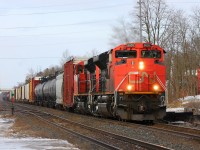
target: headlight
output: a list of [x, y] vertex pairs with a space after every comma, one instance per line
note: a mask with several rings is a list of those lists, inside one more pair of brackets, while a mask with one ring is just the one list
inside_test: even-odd
[[142, 70], [144, 69], [144, 62], [140, 61], [142, 62], [139, 62], [139, 69]]
[[131, 91], [132, 90], [132, 86], [130, 85], [128, 85], [127, 88], [128, 91]]
[[159, 87], [158, 85], [154, 85], [153, 88], [155, 91], [158, 91]]

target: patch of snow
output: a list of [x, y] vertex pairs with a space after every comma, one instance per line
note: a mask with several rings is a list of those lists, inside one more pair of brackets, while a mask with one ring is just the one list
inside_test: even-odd
[[180, 108], [168, 108], [167, 107], [166, 112], [184, 112], [184, 108], [182, 107], [178, 107]]
[[182, 101], [183, 106], [185, 104], [191, 103], [188, 101]]
[[67, 150], [69, 149], [78, 150], [78, 148], [76, 148], [71, 144], [66, 141], [62, 140], [52, 139], [34, 138], [29, 138], [31, 137], [25, 138], [15, 138], [11, 137], [11, 138], [0, 137], [0, 141], [1, 149], [6, 150], [14, 149], [25, 150], [37, 150], [46, 149], [50, 150], [52, 149]]
[[185, 101], [191, 101], [196, 100], [200, 101], [200, 95], [195, 95], [197, 96], [187, 96], [183, 98], [181, 98], [178, 100]]
[[79, 150], [75, 146], [69, 143], [68, 141], [55, 139], [37, 138], [28, 137], [26, 138], [4, 137], [5, 134], [9, 129], [12, 125], [14, 121], [13, 119], [8, 119], [0, 118], [0, 149], [3, 150], [8, 150], [12, 149], [21, 150], [47, 150], [45, 149], [52, 150]]
[[173, 122], [169, 122], [172, 124], [185, 124], [187, 122], [181, 121], [177, 121]]

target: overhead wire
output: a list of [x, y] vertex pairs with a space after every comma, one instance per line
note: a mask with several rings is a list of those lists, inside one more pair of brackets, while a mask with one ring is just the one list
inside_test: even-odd
[[16, 59], [14, 60], [19, 59], [21, 60], [24, 59], [22, 60], [27, 59], [54, 59], [63, 58], [61, 57], [0, 57], [0, 60], [12, 60]]
[[96, 29], [94, 30], [88, 30], [82, 31], [70, 32], [66, 32], [54, 33], [50, 33], [38, 34], [34, 34], [20, 35], [0, 35], [0, 38], [6, 38], [21, 37], [29, 37], [40, 36], [44, 36], [59, 35], [64, 35], [80, 33], [90, 32], [94, 33], [95, 32], [99, 32], [106, 31], [106, 29], [102, 29], [98, 30], [100, 29]]
[[[74, 41], [72, 41], [68, 42], [70, 41], [64, 42], [50, 43], [36, 44], [38, 45], [34, 44], [20, 45], [1, 45], [1, 49], [3, 47], [15, 47], [13, 48], [20, 47], [28, 47], [26, 46], [31, 47], [29, 46], [34, 47], [43, 47], [44, 46], [45, 47], [57, 45], [66, 45], [75, 43], [79, 44], [77, 43], [90, 42], [94, 40], [95, 41], [98, 39], [89, 39], [91, 40], [86, 40], [76, 41], [78, 40]], [[102, 38], [97, 38], [100, 39]]]
[[200, 3], [200, 2], [190, 2], [192, 1], [188, 2], [185, 2], [181, 0], [180, 2], [176, 1], [168, 1], [165, 3]]
[[14, 16], [29, 15], [41, 15], [50, 14], [65, 13], [73, 12], [84, 11], [93, 10], [102, 9], [116, 7], [120, 6], [125, 5], [129, 6], [130, 4], [131, 3], [127, 3], [125, 4], [119, 4], [108, 6], [101, 7], [89, 8], [80, 9], [74, 10], [68, 10], [58, 11], [46, 12], [42, 12], [28, 13], [24, 14], [26, 13], [22, 14], [6, 14], [0, 15], [1, 16]]
[[[64, 27], [74, 25], [83, 25], [88, 24], [101, 23], [113, 21], [110, 19], [106, 20], [95, 21], [81, 22], [75, 23], [63, 24], [51, 25], [35, 26], [28, 26], [10, 27], [0, 28], [0, 30], [4, 30], [17, 29], [24, 29], [39, 28], [57, 27]], [[37, 13], [21, 14], [7, 14], [10, 15], [27, 15], [42, 14], [57, 13], [69, 12], [80, 11], [92, 10], [97, 9], [111, 8], [112, 7], [121, 6], [122, 4], [117, 4], [117, 5], [108, 6], [92, 8], [81, 9], [77, 10], [67, 11], [47, 12]], [[30, 46], [30, 45], [22, 45], [25, 46]], [[124, 4], [122, 5], [130, 5], [128, 4]], [[1, 37], [7, 37], [5, 36], [0, 36]], [[54, 44], [53, 45], [58, 45], [56, 44], [58, 43]], [[50, 34], [46, 34], [46, 35], [50, 35]], [[37, 36], [39, 35], [35, 35], [33, 36]], [[56, 35], [54, 34], [52, 34], [52, 35]], [[50, 44], [51, 46], [52, 44], [52, 43]], [[44, 46], [44, 45], [45, 44], [41, 45]], [[31, 45], [31, 47], [32, 46], [34, 45]], [[49, 44], [47, 45], [49, 46]], [[35, 44], [34, 46], [36, 46]]]
[[[33, 28], [42, 28], [46, 27], [44, 28], [49, 27], [59, 27], [73, 25], [87, 24], [94, 23], [104, 22], [111, 21], [111, 19], [107, 20], [95, 21], [85, 22], [75, 23], [69, 24], [53, 25], [36, 26], [31, 26], [33, 27], [29, 26], [19, 27], [10, 27], [0, 28], [1, 30], [4, 29], [2, 30], [13, 29], [20, 29], [24, 28], [22, 29], [28, 28], [26, 29]], [[121, 3], [119, 6], [119, 4], [117, 5], [107, 6], [105, 7], [91, 8], [79, 10], [67, 11], [51, 12], [34, 13], [26, 14], [16, 14], [0, 15], [1, 16], [16, 15], [26, 15], [41, 14], [56, 13], [70, 12], [79, 11], [91, 10], [96, 9], [108, 8], [112, 7], [121, 6]], [[127, 5], [131, 5], [129, 4], [124, 4]]]
[[75, 23], [63, 24], [51, 25], [37, 26], [23, 26], [19, 27], [21, 26], [17, 27], [10, 27], [0, 28], [1, 30], [14, 29], [23, 29], [36, 28], [40, 28], [55, 27], [62, 27], [74, 25], [80, 25], [91, 24], [100, 23], [109, 22], [113, 21], [110, 19], [106, 19], [108, 20], [104, 20], [96, 21], [98, 20], [94, 21], [82, 22]]
[[[56, 7], [61, 7], [73, 5], [77, 5], [77, 3], [67, 3], [69, 4], [64, 4], [56, 5], [58, 4], [50, 5], [37, 6], [27, 7], [20, 7], [6, 8], [0, 8], [0, 9], [4, 10], [17, 9], [21, 10], [22, 9], [36, 9], [41, 8]], [[199, 1], [197, 2], [198, 1], [192, 2], [191, 1], [185, 2], [181, 0], [180, 2], [176, 1], [166, 1], [166, 3], [200, 3]], [[78, 4], [91, 4], [91, 0], [90, 2], [80, 2], [82, 3], [78, 2]], [[92, 0], [92, 3], [101, 2], [104, 0], [98, 0], [96, 1]], [[108, 2], [107, 0], [106, 2]]]
[[[19, 10], [24, 9], [36, 9], [41, 8], [56, 7], [61, 7], [59, 6], [65, 7], [63, 6], [77, 5], [77, 4], [78, 3], [67, 3], [69, 4], [64, 4], [56, 5], [58, 4], [50, 5], [37, 6], [27, 7], [19, 7], [13, 8], [15, 7], [11, 8], [0, 8], [1, 9], [5, 10], [16, 9], [21, 9]], [[80, 2], [82, 3], [79, 2], [78, 4], [87, 4], [89, 3], [90, 5], [91, 1], [89, 2]], [[96, 1], [92, 0], [93, 4], [95, 1], [95, 3], [97, 2], [101, 2], [104, 0], [98, 0]]]

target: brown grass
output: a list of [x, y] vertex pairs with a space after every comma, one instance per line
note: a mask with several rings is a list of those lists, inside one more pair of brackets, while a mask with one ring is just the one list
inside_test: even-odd
[[182, 102], [177, 100], [174, 101], [168, 104], [168, 107], [171, 108], [182, 107]]
[[187, 108], [191, 108], [200, 109], [200, 101], [192, 101], [188, 103], [183, 105], [183, 106]]

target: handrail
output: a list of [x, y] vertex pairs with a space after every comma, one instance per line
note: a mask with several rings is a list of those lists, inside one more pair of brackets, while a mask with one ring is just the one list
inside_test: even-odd
[[129, 73], [121, 80], [121, 81], [117, 87], [114, 92], [114, 107], [116, 107], [117, 103], [117, 91], [118, 89], [127, 77], [128, 77]]
[[158, 76], [159, 75], [155, 74], [157, 79], [157, 80], [164, 90], [166, 91], [166, 87], [162, 82]]

